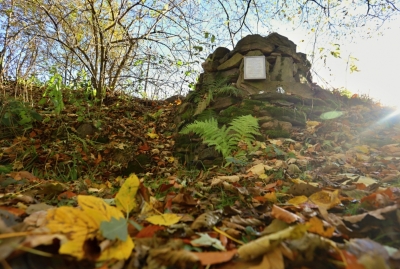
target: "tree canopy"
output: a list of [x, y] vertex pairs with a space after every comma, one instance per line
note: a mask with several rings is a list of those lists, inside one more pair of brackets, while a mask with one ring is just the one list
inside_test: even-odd
[[[372, 34], [387, 21], [399, 14], [399, 2], [395, 0], [370, 0], [366, 1], [336, 0], [331, 1], [317, 0], [280, 0], [276, 1], [264, 0], [233, 0], [229, 1], [169, 0], [156, 1], [140, 0], [135, 1], [127, 0], [1, 0], [0, 5], [0, 21], [3, 26], [0, 30], [0, 69], [1, 79], [44, 79], [50, 72], [55, 70], [61, 75], [64, 84], [69, 85], [83, 80], [96, 89], [99, 96], [107, 90], [124, 90], [147, 97], [158, 98], [187, 91], [194, 83], [198, 74], [200, 64], [216, 46], [233, 47], [237, 41], [248, 34], [258, 33], [264, 35], [277, 31], [277, 25], [287, 25], [294, 29], [305, 28], [309, 30], [309, 39], [316, 43], [324, 37], [335, 39], [348, 36], [350, 40], [357, 28], [358, 33], [367, 36]], [[318, 52], [315, 45], [311, 52], [314, 56]]]

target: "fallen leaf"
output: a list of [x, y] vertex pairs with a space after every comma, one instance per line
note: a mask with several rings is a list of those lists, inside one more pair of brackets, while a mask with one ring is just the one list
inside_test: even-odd
[[220, 218], [218, 215], [212, 212], [206, 212], [197, 217], [195, 221], [192, 223], [191, 227], [193, 230], [197, 230], [203, 228], [203, 227], [207, 228], [211, 228], [219, 222]]
[[[199, 262], [199, 258], [192, 252], [185, 250], [176, 250], [169, 248], [161, 248], [157, 249], [149, 249], [149, 256], [148, 260], [154, 259], [159, 265], [169, 266], [175, 268], [195, 268], [197, 263]], [[161, 266], [159, 266], [159, 268], [164, 268]]]
[[98, 255], [93, 257], [89, 252], [82, 251], [86, 241], [96, 239], [101, 242], [102, 238], [100, 231], [100, 224], [104, 221], [110, 221], [112, 217], [118, 219], [123, 218], [123, 213], [116, 208], [110, 206], [98, 197], [78, 195], [78, 203], [81, 208], [63, 207], [48, 210], [46, 218], [48, 222], [46, 226], [52, 233], [65, 235], [69, 239], [65, 242], [61, 242], [59, 253], [73, 256], [78, 259], [82, 259], [90, 255], [93, 259], [101, 261], [108, 260], [113, 258], [118, 260], [125, 259], [129, 257], [134, 246], [132, 239], [129, 236], [125, 242], [118, 240], [104, 249]]
[[308, 231], [328, 238], [332, 237], [333, 234], [335, 230], [335, 227], [331, 226], [332, 227], [327, 227], [325, 228], [323, 223], [320, 219], [316, 217], [312, 217], [306, 224], [308, 224]]
[[301, 218], [295, 214], [288, 211], [282, 208], [275, 205], [273, 205], [271, 212], [271, 217], [278, 219], [290, 224], [291, 223], [298, 221], [302, 221], [302, 218]]
[[134, 237], [139, 238], [149, 238], [153, 237], [156, 232], [159, 231], [165, 230], [166, 229], [162, 226], [156, 225], [149, 225], [140, 230], [138, 234]]
[[237, 252], [236, 248], [234, 250], [219, 252], [191, 252], [196, 256], [197, 256], [203, 266], [212, 265], [226, 262], [230, 261]]
[[276, 233], [268, 235], [269, 236], [264, 236], [248, 243], [239, 247], [238, 251], [239, 257], [245, 260], [251, 260], [263, 255], [274, 248], [281, 242], [286, 239], [295, 239], [300, 238], [306, 233], [307, 227], [301, 224], [297, 224], [297, 225], [289, 227]]
[[175, 214], [170, 213], [166, 213], [164, 214], [151, 216], [145, 219], [147, 221], [153, 224], [158, 225], [169, 226], [178, 223], [182, 217]]
[[138, 178], [135, 174], [131, 174], [125, 181], [123, 184], [115, 197], [115, 201], [117, 208], [126, 213], [129, 213], [137, 206], [135, 198], [137, 192], [140, 184], [140, 182]]
[[285, 267], [282, 253], [279, 247], [275, 247], [272, 251], [264, 254], [262, 262], [259, 265], [255, 266], [249, 267], [249, 269], [284, 269]]
[[219, 250], [225, 250], [225, 248], [222, 244], [221, 241], [215, 238], [210, 237], [208, 234], [202, 233], [196, 233], [201, 237], [190, 241], [190, 243], [194, 246], [211, 246]]
[[330, 209], [341, 203], [340, 199], [338, 198], [339, 194], [339, 193], [338, 189], [332, 192], [324, 190], [321, 191], [313, 194], [309, 197], [310, 201], [319, 206], [319, 207], [323, 207], [327, 209]]
[[308, 201], [308, 198], [306, 196], [302, 195], [300, 196], [296, 196], [293, 198], [288, 200], [287, 203], [295, 205], [299, 205], [304, 203]]

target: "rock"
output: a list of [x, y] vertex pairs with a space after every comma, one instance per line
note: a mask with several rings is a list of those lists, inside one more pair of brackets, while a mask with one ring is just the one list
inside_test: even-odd
[[294, 73], [295, 68], [294, 67], [293, 59], [289, 57], [285, 57], [278, 56], [277, 55], [276, 62], [271, 73], [270, 74], [270, 80], [273, 81], [278, 81], [295, 82]]
[[262, 56], [265, 55], [261, 52], [263, 51], [257, 50], [252, 50], [254, 51], [250, 51], [245, 55], [248, 56]]
[[291, 50], [290, 48], [283, 46], [278, 46], [275, 51], [281, 53], [282, 56], [289, 57], [293, 58], [295, 62], [299, 63], [303, 61], [302, 60], [301, 56], [296, 53], [296, 52]]
[[86, 138], [87, 136], [91, 136], [95, 134], [95, 129], [91, 124], [85, 123], [83, 124], [81, 124], [77, 129], [77, 135], [81, 138]]
[[199, 160], [211, 160], [215, 159], [221, 155], [216, 151], [214, 147], [209, 147], [204, 149], [199, 152], [198, 157]]
[[228, 70], [219, 72], [220, 76], [226, 78], [227, 80], [227, 82], [236, 83], [239, 75], [239, 68], [235, 68]]
[[263, 52], [265, 54], [269, 54], [273, 52], [275, 48], [275, 46], [265, 38], [257, 34], [255, 35], [249, 35], [240, 40], [232, 52], [236, 52], [243, 53], [253, 50], [259, 50]]
[[262, 124], [261, 124], [260, 128], [266, 130], [271, 130], [275, 128], [276, 128], [276, 123], [275, 125], [274, 121], [270, 121], [266, 122]]
[[218, 68], [219, 62], [217, 61], [213, 61], [210, 57], [208, 58], [207, 58], [205, 62], [201, 64], [202, 67], [204, 71], [209, 72], [213, 72], [217, 71], [217, 66]]
[[296, 47], [297, 47], [295, 43], [287, 38], [287, 37], [281, 35], [275, 32], [270, 34], [264, 39], [269, 43], [272, 44], [276, 47], [282, 46], [283, 47], [288, 47], [291, 51], [296, 52]]
[[204, 71], [209, 72], [213, 72], [217, 71], [217, 68], [221, 63], [220, 59], [224, 58], [228, 53], [229, 55], [230, 50], [226, 48], [222, 47], [218, 47], [213, 53], [209, 55], [204, 63], [202, 63], [202, 67]]
[[258, 117], [258, 122], [261, 126], [262, 125], [265, 123], [270, 122], [274, 119], [270, 116], [261, 116], [263, 117]]
[[290, 132], [292, 128], [292, 124], [290, 122], [278, 121], [278, 127], [279, 127], [283, 130], [289, 132]]
[[224, 47], [218, 47], [214, 52], [212, 55], [212, 60], [214, 61], [222, 59], [224, 56], [230, 52], [230, 50]]
[[280, 129], [285, 131], [290, 132], [291, 128], [292, 128], [292, 124], [289, 122], [275, 120], [273, 121], [266, 122], [261, 125], [261, 129], [268, 130]]
[[227, 96], [225, 97], [217, 97], [213, 102], [210, 108], [215, 110], [218, 111], [219, 111], [226, 108], [231, 106], [232, 105], [236, 103], [237, 102], [234, 102], [232, 97]]
[[220, 71], [228, 70], [230, 69], [239, 67], [242, 61], [243, 57], [244, 56], [239, 53], [235, 53], [232, 57], [217, 67], [217, 70]]

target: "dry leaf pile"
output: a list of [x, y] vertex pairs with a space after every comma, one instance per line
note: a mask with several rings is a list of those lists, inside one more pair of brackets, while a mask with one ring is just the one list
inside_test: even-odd
[[[400, 268], [400, 213], [398, 202], [400, 195], [400, 125], [397, 117], [385, 118], [385, 111], [377, 106], [363, 105], [348, 108], [340, 118], [322, 121], [308, 121], [306, 129], [294, 129], [290, 139], [267, 139], [252, 156], [247, 164], [233, 164], [227, 167], [215, 167], [206, 171], [187, 170], [176, 165], [171, 154], [163, 156], [161, 152], [169, 145], [174, 145], [172, 140], [159, 131], [172, 121], [147, 121], [147, 128], [135, 126], [140, 133], [133, 133], [135, 122], [121, 114], [108, 128], [111, 138], [108, 145], [129, 145], [139, 152], [148, 152], [156, 164], [146, 174], [117, 177], [111, 168], [115, 160], [106, 151], [94, 151], [95, 145], [86, 145], [97, 154], [80, 155], [82, 159], [86, 156], [88, 166], [103, 163], [91, 179], [81, 178], [72, 182], [44, 179], [22, 169], [1, 175], [1, 194], [0, 257], [3, 268], [33, 268], [28, 264], [47, 264], [53, 268], [184, 268], [317, 269], [343, 268], [352, 269]], [[45, 158], [44, 167], [36, 168], [41, 171], [62, 161], [74, 161], [68, 151], [81, 152], [56, 140], [50, 145], [38, 144], [38, 140], [46, 139], [45, 130], [40, 134], [36, 129], [35, 134], [24, 134], [4, 148], [2, 158], [15, 162], [18, 155], [29, 147], [36, 147], [38, 158]], [[156, 119], [168, 118], [171, 113], [166, 108]], [[155, 114], [160, 108], [154, 107], [148, 114]], [[122, 126], [130, 128], [116, 130]]]

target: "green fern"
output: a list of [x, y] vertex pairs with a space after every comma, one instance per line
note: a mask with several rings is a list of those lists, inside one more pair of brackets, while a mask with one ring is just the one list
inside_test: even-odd
[[216, 118], [217, 117], [217, 113], [213, 110], [211, 109], [207, 109], [205, 110], [201, 113], [202, 114], [197, 115], [196, 120], [199, 121], [204, 121], [212, 118]]
[[[193, 115], [195, 116], [201, 114], [208, 106], [213, 100], [215, 96], [219, 96], [232, 95], [237, 96], [235, 97], [242, 95], [241, 91], [229, 83], [228, 79], [219, 75], [215, 79], [215, 80], [210, 83], [204, 85], [207, 89], [208, 87], [208, 91], [199, 101], [197, 98], [198, 104], [196, 110]], [[196, 103], [196, 98], [195, 101]]]
[[253, 137], [260, 134], [257, 119], [250, 115], [242, 116], [235, 119], [230, 123], [228, 129], [224, 124], [220, 129], [218, 126], [218, 122], [213, 118], [203, 121], [196, 121], [184, 127], [180, 133], [185, 134], [192, 132], [200, 136], [203, 140], [203, 142], [209, 146], [215, 146], [215, 150], [221, 153], [225, 159], [232, 155], [233, 151], [238, 150], [238, 143], [243, 142], [249, 144], [256, 139]]
[[226, 85], [219, 87], [218, 91], [216, 95], [219, 96], [223, 96], [228, 95], [233, 96], [231, 95], [238, 97], [243, 95], [241, 91], [237, 88], [231, 85]]

